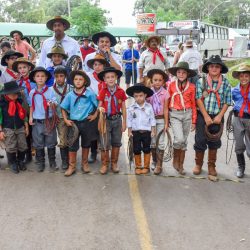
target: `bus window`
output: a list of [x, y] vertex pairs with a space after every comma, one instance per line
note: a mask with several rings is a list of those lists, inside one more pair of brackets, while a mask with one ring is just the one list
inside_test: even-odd
[[222, 29], [218, 27], [218, 39], [222, 39], [222, 33], [221, 35]]
[[222, 35], [222, 39], [225, 40], [225, 29], [223, 28], [221, 29]]
[[205, 39], [209, 38], [209, 26], [207, 25], [205, 25]]
[[213, 27], [211, 26], [209, 26], [209, 37], [210, 39], [214, 37], [213, 34]]
[[217, 39], [218, 39], [218, 28], [217, 27], [213, 27], [214, 33], [214, 38]]

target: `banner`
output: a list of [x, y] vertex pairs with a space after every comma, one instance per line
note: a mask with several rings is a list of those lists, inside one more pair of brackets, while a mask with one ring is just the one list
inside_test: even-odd
[[147, 35], [151, 34], [155, 34], [156, 30], [156, 14], [152, 13], [141, 13], [143, 14], [139, 14], [136, 16], [137, 24], [137, 34]]

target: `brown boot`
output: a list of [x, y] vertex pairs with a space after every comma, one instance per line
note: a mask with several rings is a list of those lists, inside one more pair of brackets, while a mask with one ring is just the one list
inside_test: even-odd
[[195, 159], [196, 165], [193, 169], [193, 174], [196, 175], [200, 175], [202, 170], [203, 161], [204, 157], [204, 153], [206, 152], [203, 151], [195, 151]]
[[157, 152], [157, 160], [156, 167], [154, 171], [154, 174], [157, 175], [161, 174], [162, 170], [162, 166], [163, 162], [164, 151], [163, 150], [159, 150], [159, 152]]
[[215, 176], [217, 176], [217, 173], [215, 167], [216, 169], [216, 165], [215, 165], [217, 157], [217, 149], [209, 149], [208, 152], [208, 175]]
[[185, 152], [187, 151], [183, 150], [180, 150], [179, 166], [179, 172], [181, 175], [185, 175], [184, 166], [183, 166], [185, 158]]
[[85, 173], [90, 173], [90, 169], [88, 163], [89, 148], [82, 148], [82, 171]]
[[119, 155], [120, 147], [112, 147], [111, 156], [111, 169], [113, 172], [114, 173], [119, 173], [119, 169], [117, 165]]
[[102, 175], [107, 174], [108, 170], [109, 162], [109, 150], [106, 151], [102, 150], [101, 153], [101, 157], [102, 165], [99, 171]]
[[150, 171], [150, 162], [151, 154], [149, 153], [145, 154], [144, 152], [144, 167], [141, 171], [141, 174], [148, 174]]
[[179, 167], [180, 157], [181, 150], [179, 149], [174, 148], [173, 151], [173, 167], [177, 170], [175, 171], [179, 171]]
[[141, 173], [142, 163], [141, 158], [141, 154], [137, 155], [134, 155], [135, 163], [135, 173], [136, 175], [140, 175]]
[[75, 173], [76, 169], [76, 162], [77, 152], [69, 152], [69, 165], [67, 170], [64, 175], [68, 177]]

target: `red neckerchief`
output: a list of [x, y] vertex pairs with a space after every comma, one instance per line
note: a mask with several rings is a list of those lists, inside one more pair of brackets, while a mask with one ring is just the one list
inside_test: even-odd
[[241, 85], [240, 87], [240, 91], [243, 98], [243, 103], [240, 110], [239, 115], [241, 117], [243, 117], [245, 108], [248, 104], [248, 113], [250, 113], [250, 103], [248, 99], [249, 94], [250, 90], [250, 83], [248, 83], [248, 86], [245, 92], [243, 88], [242, 87]]
[[85, 97], [84, 94], [86, 90], [85, 86], [84, 88], [80, 94], [78, 94], [74, 89], [73, 91], [76, 96], [77, 94], [77, 97], [74, 104], [75, 105], [80, 98], [84, 98]]
[[164, 58], [162, 54], [159, 49], [155, 50], [152, 50], [151, 48], [147, 49], [153, 53], [153, 64], [157, 63], [156, 62], [156, 56], [159, 56], [162, 62], [164, 62]]
[[105, 82], [106, 81], [101, 81], [98, 77], [97, 73], [95, 72], [93, 72], [93, 75], [96, 80], [97, 82], [98, 80], [98, 90], [99, 92], [107, 86]]
[[32, 108], [34, 112], [35, 108], [35, 99], [34, 101], [35, 95], [36, 95], [38, 94], [42, 96], [43, 100], [43, 106], [45, 111], [47, 111], [48, 107], [47, 101], [44, 95], [44, 94], [48, 89], [47, 85], [40, 93], [36, 88], [35, 91], [32, 97]]
[[14, 79], [17, 80], [18, 78], [18, 74], [8, 68], [6, 68], [6, 72]]
[[22, 77], [21, 77], [19, 85], [21, 88], [23, 84], [24, 81], [25, 83], [25, 85], [28, 91], [29, 94], [31, 90], [31, 89], [29, 77], [24, 77], [26, 78]]
[[58, 84], [54, 83], [53, 88], [56, 93], [61, 96], [60, 104], [62, 102], [65, 97], [67, 90], [67, 83], [65, 83], [65, 86], [62, 92], [62, 93], [58, 90], [57, 85]]
[[220, 109], [220, 104], [221, 104], [220, 100], [220, 96], [218, 92], [218, 91], [220, 88], [222, 84], [222, 76], [221, 74], [218, 80], [218, 84], [216, 89], [214, 91], [212, 84], [212, 79], [209, 74], [208, 76], [207, 76], [207, 81], [208, 85], [210, 88], [211, 89], [207, 89], [208, 94], [213, 93], [216, 95], [216, 98], [218, 106]]
[[19, 117], [21, 120], [25, 120], [24, 119], [26, 115], [26, 112], [24, 108], [22, 106], [17, 100], [13, 100], [11, 99], [6, 95], [4, 96], [7, 102], [8, 101], [9, 103], [8, 112], [9, 116], [14, 117], [17, 109]]

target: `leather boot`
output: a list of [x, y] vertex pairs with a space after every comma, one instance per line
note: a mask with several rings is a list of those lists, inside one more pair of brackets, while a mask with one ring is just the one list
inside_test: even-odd
[[141, 173], [142, 165], [141, 154], [137, 155], [134, 155], [135, 163], [135, 173], [136, 175], [140, 175]]
[[148, 174], [150, 171], [150, 162], [151, 154], [149, 153], [145, 154], [144, 152], [144, 167], [141, 171], [141, 174]]
[[180, 152], [179, 165], [179, 172], [178, 170], [179, 174], [184, 175], [185, 175], [184, 166], [183, 166], [185, 158], [185, 153], [186, 151], [185, 150], [181, 150]]
[[151, 148], [152, 162], [151, 169], [153, 172], [156, 167], [157, 157], [156, 148]]
[[97, 141], [92, 141], [91, 144], [91, 153], [89, 158], [88, 159], [88, 163], [89, 163], [91, 164], [96, 162], [97, 154], [97, 147], [98, 149]]
[[20, 173], [19, 172], [19, 168], [17, 162], [16, 153], [10, 153], [6, 152], [8, 161], [9, 164], [12, 172], [16, 174]]
[[112, 147], [111, 156], [111, 169], [113, 172], [114, 173], [119, 173], [119, 169], [117, 165], [118, 160], [119, 156], [120, 147]]
[[61, 165], [61, 169], [63, 170], [67, 170], [68, 168], [68, 147], [64, 148], [60, 148], [60, 153], [62, 162]]
[[48, 157], [49, 161], [50, 169], [51, 172], [57, 171], [58, 169], [56, 162], [56, 149], [54, 146], [53, 148], [49, 148], [47, 149], [48, 153]]
[[245, 165], [245, 160], [244, 153], [240, 154], [236, 154], [237, 159], [238, 167], [236, 174], [236, 175], [238, 178], [242, 178], [244, 177]]
[[208, 152], [208, 175], [215, 176], [217, 176], [217, 173], [215, 167], [216, 169], [216, 165], [215, 165], [217, 157], [217, 149], [209, 149]]
[[109, 162], [109, 150], [104, 151], [103, 149], [101, 152], [101, 157], [102, 165], [99, 171], [102, 175], [107, 174], [108, 170]]
[[173, 151], [173, 167], [177, 170], [175, 171], [179, 171], [179, 167], [180, 157], [181, 150], [179, 149], [174, 148]]
[[82, 148], [82, 171], [85, 173], [90, 173], [90, 169], [88, 163], [89, 148]]
[[44, 148], [42, 149], [36, 149], [36, 164], [38, 172], [43, 172], [45, 168], [45, 152]]
[[69, 165], [67, 170], [64, 175], [67, 177], [68, 177], [75, 173], [76, 169], [76, 162], [77, 152], [69, 152]]
[[162, 170], [163, 160], [164, 155], [164, 151], [162, 150], [158, 150], [160, 151], [156, 153], [157, 157], [156, 167], [154, 171], [154, 174], [157, 175], [161, 174]]
[[22, 152], [18, 151], [17, 158], [18, 166], [20, 171], [24, 171], [28, 169], [26, 167], [25, 164], [25, 156], [27, 152]]
[[193, 174], [196, 175], [200, 175], [202, 170], [203, 161], [205, 152], [203, 151], [195, 151], [195, 160], [196, 164], [194, 168], [193, 169]]
[[26, 152], [25, 157], [25, 161], [23, 161], [27, 164], [31, 162], [32, 160], [32, 154], [31, 149], [28, 149]]

